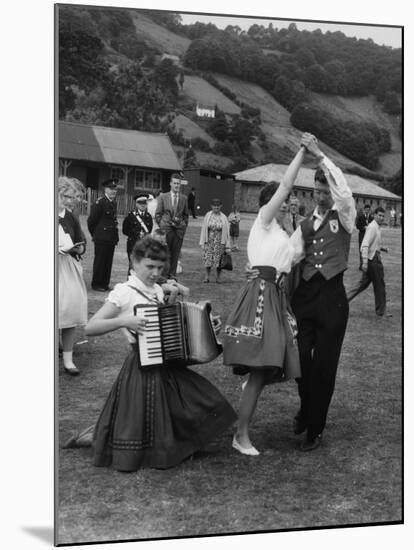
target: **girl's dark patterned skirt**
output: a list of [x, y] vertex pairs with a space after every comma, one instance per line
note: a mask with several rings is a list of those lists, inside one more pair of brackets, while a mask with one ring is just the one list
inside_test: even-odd
[[205, 378], [185, 366], [173, 367], [153, 367], [144, 369], [138, 366], [138, 354], [135, 349], [128, 355], [103, 408], [93, 433], [94, 461], [95, 466], [111, 466], [120, 471], [134, 471], [141, 467], [167, 468], [175, 466], [198, 450], [232, 424], [236, 418], [236, 414], [231, 406], [218, 390]]
[[276, 282], [276, 269], [266, 266], [258, 266], [261, 275], [244, 286], [237, 299], [234, 307], [228, 318], [224, 328], [223, 349], [223, 360], [225, 365], [232, 366], [234, 374], [243, 375], [257, 368], [266, 369], [267, 373], [265, 384], [301, 377], [298, 348], [296, 339], [297, 331], [296, 321], [291, 309], [283, 284], [284, 275]]

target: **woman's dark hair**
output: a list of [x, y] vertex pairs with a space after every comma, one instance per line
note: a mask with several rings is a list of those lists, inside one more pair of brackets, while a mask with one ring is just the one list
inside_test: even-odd
[[316, 172], [315, 170], [314, 180], [319, 182], [323, 184], [328, 184], [328, 182], [327, 180], [324, 172], [323, 169], [319, 168], [317, 168]]
[[211, 202], [211, 206], [222, 206], [222, 201], [219, 199], [213, 199]]
[[383, 207], [379, 206], [375, 209], [374, 213], [376, 214], [380, 213], [380, 212], [385, 214], [385, 209]]
[[168, 261], [168, 249], [166, 245], [148, 235], [138, 241], [134, 246], [131, 253], [131, 260], [134, 261], [134, 260], [138, 262], [145, 258], [149, 258], [153, 260], [164, 261]]
[[274, 181], [265, 185], [262, 189], [259, 196], [259, 207], [261, 207], [269, 202], [272, 197], [278, 188], [279, 187], [279, 183]]

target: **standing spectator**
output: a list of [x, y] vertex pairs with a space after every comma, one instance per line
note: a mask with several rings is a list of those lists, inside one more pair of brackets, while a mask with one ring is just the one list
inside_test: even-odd
[[[365, 204], [362, 210], [359, 211], [356, 220], [355, 225], [359, 232], [358, 237], [358, 250], [360, 251], [363, 238], [364, 238], [366, 228], [369, 223], [374, 219], [371, 213], [371, 208], [369, 204]], [[359, 251], [360, 257], [360, 264], [359, 269], [362, 270], [362, 257]]]
[[221, 283], [221, 274], [220, 261], [224, 251], [230, 251], [230, 232], [229, 223], [226, 216], [221, 211], [222, 204], [220, 199], [213, 199], [211, 203], [211, 209], [204, 217], [200, 237], [200, 245], [203, 251], [203, 261], [205, 269], [205, 274], [204, 283], [209, 283], [211, 268], [216, 267], [216, 283]]
[[152, 233], [153, 221], [151, 214], [147, 210], [147, 205], [148, 195], [144, 193], [139, 194], [134, 196], [135, 208], [124, 218], [122, 229], [123, 234], [127, 236], [127, 240], [126, 247], [129, 264], [129, 268], [131, 268], [131, 264], [130, 257], [133, 247], [138, 240], [143, 238], [146, 235]]
[[392, 227], [396, 227], [396, 211], [393, 206], [390, 211], [390, 226]]
[[229, 215], [228, 219], [230, 226], [230, 231], [231, 249], [234, 251], [238, 251], [239, 247], [237, 246], [239, 235], [240, 218], [240, 214], [236, 205], [237, 204], [232, 204], [232, 210]]
[[299, 214], [299, 201], [296, 196], [292, 195], [289, 200], [288, 205], [288, 212], [284, 220], [284, 228], [286, 232], [287, 232], [289, 236], [293, 234], [296, 229], [305, 218]]
[[58, 181], [58, 252], [58, 275], [59, 301], [58, 324], [61, 331], [63, 364], [65, 372], [73, 376], [79, 374], [79, 370], [73, 362], [73, 347], [75, 339], [76, 327], [86, 325], [87, 321], [87, 293], [80, 259], [85, 251], [85, 239], [78, 220], [72, 212], [75, 201], [78, 197], [81, 185], [79, 181], [72, 178], [60, 177]]
[[92, 288], [97, 291], [105, 292], [111, 289], [109, 285], [115, 247], [119, 240], [118, 229], [116, 196], [118, 180], [111, 178], [101, 183], [105, 194], [97, 200], [95, 204], [91, 207], [91, 211], [87, 221], [88, 228], [95, 245], [95, 253], [93, 267]]
[[369, 286], [371, 282], [373, 283], [376, 314], [381, 317], [384, 315], [386, 306], [386, 294], [384, 276], [384, 271], [380, 251], [388, 252], [388, 248], [381, 247], [381, 237], [380, 226], [384, 221], [385, 212], [382, 207], [378, 207], [374, 212], [374, 220], [367, 226], [364, 238], [361, 245], [362, 265], [362, 275], [359, 282], [355, 286], [351, 288], [347, 294], [348, 302]]
[[193, 218], [196, 219], [197, 217], [195, 211], [195, 206], [196, 198], [195, 189], [196, 188], [192, 187], [188, 195], [188, 208]]
[[298, 323], [298, 343], [302, 376], [298, 381], [298, 386], [301, 404], [300, 409], [295, 418], [294, 433], [299, 434], [307, 430], [307, 435], [301, 446], [301, 451], [311, 451], [319, 446], [335, 384], [337, 368], [348, 318], [349, 308], [343, 281], [343, 273], [347, 268], [350, 243], [356, 215], [352, 193], [341, 171], [322, 153], [314, 136], [308, 133], [302, 142], [306, 149], [318, 162], [319, 166], [315, 173], [314, 195], [317, 206], [310, 216], [305, 219], [290, 238], [291, 242], [295, 249], [295, 261], [303, 260], [302, 276], [298, 287], [293, 294], [292, 307]]
[[161, 194], [157, 200], [157, 207], [155, 215], [155, 219], [160, 228], [166, 232], [166, 239], [170, 257], [170, 269], [169, 278], [176, 277], [177, 265], [181, 249], [188, 223], [188, 214], [187, 199], [186, 195], [180, 193], [181, 175], [176, 173], [171, 176], [170, 185], [170, 192]]

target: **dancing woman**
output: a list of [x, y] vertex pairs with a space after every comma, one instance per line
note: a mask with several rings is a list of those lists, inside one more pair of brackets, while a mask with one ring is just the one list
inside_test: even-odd
[[237, 430], [234, 436], [232, 446], [242, 454], [253, 456], [260, 455], [259, 451], [252, 445], [249, 434], [249, 425], [257, 405], [258, 398], [264, 386], [272, 383], [300, 377], [299, 357], [296, 340], [296, 325], [283, 285], [284, 275], [290, 272], [294, 254], [294, 250], [289, 241], [289, 237], [280, 224], [281, 210], [293, 186], [305, 154], [305, 147], [301, 146], [288, 168], [280, 184], [273, 182], [266, 185], [262, 190], [259, 197], [259, 212], [250, 232], [247, 247], [249, 264], [258, 271], [258, 277], [248, 281], [242, 290], [226, 322], [223, 341], [224, 353], [224, 364], [233, 367], [233, 374], [243, 375], [249, 373], [248, 382], [244, 384], [240, 405]]

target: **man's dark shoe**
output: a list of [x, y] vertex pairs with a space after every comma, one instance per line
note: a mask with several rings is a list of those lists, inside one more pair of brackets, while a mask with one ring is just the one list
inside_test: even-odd
[[95, 291], [102, 292], [106, 292], [109, 290], [106, 288], [94, 286], [91, 288]]
[[306, 452], [314, 450], [320, 446], [322, 438], [322, 434], [320, 434], [314, 438], [311, 439], [305, 438], [300, 447], [301, 451]]
[[303, 433], [306, 429], [307, 428], [307, 424], [305, 420], [302, 415], [299, 412], [294, 418], [293, 428], [294, 434], [298, 435]]

